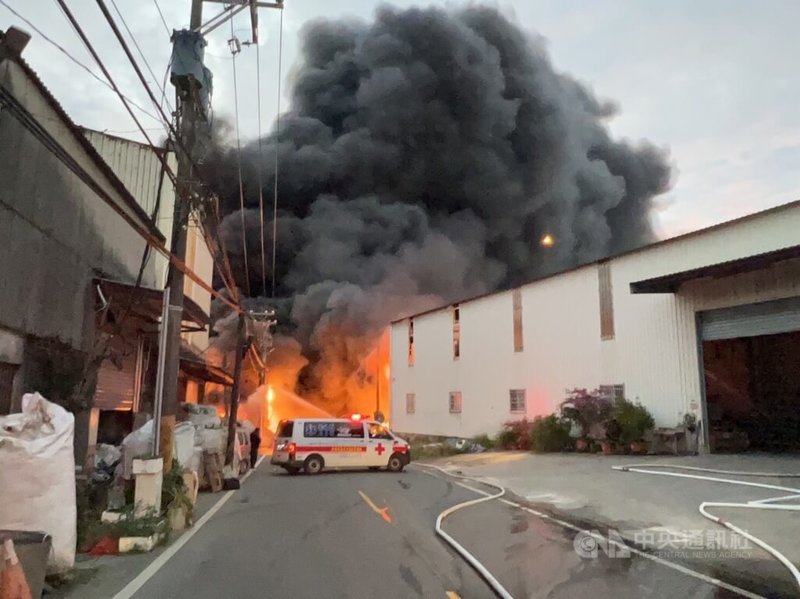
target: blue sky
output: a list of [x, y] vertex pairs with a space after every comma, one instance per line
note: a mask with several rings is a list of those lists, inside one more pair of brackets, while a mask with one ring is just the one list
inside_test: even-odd
[[[796, 67], [800, 49], [800, 3], [795, 0], [672, 0], [665, 2], [622, 0], [508, 0], [493, 4], [531, 34], [545, 37], [554, 66], [590, 85], [601, 98], [616, 101], [621, 111], [609, 124], [616, 136], [635, 140], [643, 137], [669, 149], [675, 170], [673, 190], [660, 199], [653, 220], [662, 237], [668, 237], [800, 198], [800, 81]], [[35, 34], [24, 55], [75, 120], [82, 125], [135, 138], [135, 126], [113, 94]], [[299, 33], [305, 23], [316, 18], [351, 16], [368, 19], [380, 3], [369, 0], [284, 0], [284, 93], [299, 51]], [[70, 5], [125, 92], [145, 107], [148, 100], [93, 0], [71, 0]], [[161, 84], [171, 46], [152, 0], [115, 0]], [[91, 68], [99, 72], [55, 4], [46, 0], [3, 0]], [[276, 114], [278, 11], [261, 9], [262, 129], [269, 128]], [[231, 27], [227, 24], [211, 34], [206, 59], [215, 76], [214, 104], [218, 115], [233, 117], [232, 63], [227, 47]], [[246, 47], [237, 60], [241, 132], [246, 139], [257, 134], [255, 49]], [[189, 0], [157, 0], [171, 28], [188, 25]], [[30, 29], [0, 4], [0, 29], [12, 25]], [[454, 2], [396, 0], [388, 3], [397, 6], [427, 5], [459, 6]], [[249, 20], [245, 11], [235, 21], [234, 30], [243, 40], [248, 36]], [[221, 5], [205, 3], [205, 16], [215, 15]], [[143, 117], [147, 127], [158, 127], [151, 119]]]

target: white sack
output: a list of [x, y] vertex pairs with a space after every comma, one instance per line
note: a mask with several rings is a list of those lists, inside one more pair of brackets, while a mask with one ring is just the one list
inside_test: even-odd
[[52, 536], [52, 551], [47, 568], [53, 572], [68, 570], [74, 565], [76, 545], [76, 504], [74, 448], [74, 416], [62, 407], [48, 401], [38, 393], [24, 394], [22, 401], [22, 412], [0, 417], [0, 523], [0, 529], [42, 531]]
[[[153, 420], [149, 419], [142, 427], [133, 431], [122, 440], [123, 455], [123, 477], [129, 479], [132, 475], [132, 462], [135, 458], [148, 455], [152, 452], [153, 430]], [[191, 469], [195, 438], [195, 426], [190, 422], [176, 423], [173, 440], [173, 455], [183, 467]]]
[[152, 454], [153, 424], [152, 418], [143, 425], [126, 436], [122, 442], [123, 466], [123, 477], [128, 480], [133, 476], [132, 471], [132, 461], [136, 458]]
[[191, 468], [192, 457], [194, 449], [195, 437], [195, 428], [193, 424], [189, 422], [181, 422], [176, 425], [174, 433], [174, 456], [183, 468]]

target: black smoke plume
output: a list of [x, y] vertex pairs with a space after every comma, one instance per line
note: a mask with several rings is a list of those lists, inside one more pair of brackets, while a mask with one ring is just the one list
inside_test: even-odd
[[[458, 10], [379, 8], [373, 21], [318, 21], [305, 28], [301, 61], [294, 74], [290, 110], [281, 119], [276, 289], [283, 315], [276, 339], [293, 336], [310, 364], [302, 368], [300, 388], [338, 410], [353, 407], [350, 381], [384, 325], [402, 314], [500, 288], [653, 241], [650, 214], [653, 197], [668, 189], [670, 174], [664, 151], [646, 142], [634, 144], [612, 139], [605, 123], [616, 111], [611, 103], [598, 100], [587, 86], [553, 69], [542, 40], [525, 33], [494, 9], [474, 6]], [[260, 163], [265, 201], [266, 289], [270, 290], [275, 134], [265, 137], [262, 157], [255, 142], [244, 148], [245, 216], [249, 273], [244, 272], [236, 158], [232, 148], [219, 145], [207, 162], [212, 180], [223, 193], [223, 234], [240, 287], [247, 277], [252, 295], [263, 295], [260, 227], [256, 170]], [[538, 241], [547, 233], [556, 241], [552, 247], [542, 247]]]

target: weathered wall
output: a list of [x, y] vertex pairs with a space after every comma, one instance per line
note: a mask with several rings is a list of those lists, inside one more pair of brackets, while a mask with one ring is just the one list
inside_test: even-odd
[[[523, 417], [510, 412], [509, 389], [526, 388], [528, 417], [555, 411], [567, 388], [624, 383], [626, 396], [649, 407], [659, 425], [674, 426], [686, 411], [701, 415], [701, 390], [695, 318], [698, 311], [800, 295], [800, 260], [787, 261], [755, 272], [718, 279], [704, 279], [687, 283], [675, 294], [630, 294], [631, 282], [792, 246], [800, 242], [800, 204], [784, 208], [610, 259], [615, 331], [614, 339], [601, 340], [597, 263], [522, 286], [524, 351], [514, 353], [512, 291], [460, 303], [461, 357], [454, 361], [452, 353], [452, 307], [446, 307], [414, 318], [415, 366], [408, 366], [408, 319], [392, 324], [392, 424], [397, 431], [416, 433], [467, 436], [496, 432], [505, 420]], [[450, 414], [448, 408], [449, 391], [462, 391], [462, 414]], [[416, 393], [416, 413], [406, 414], [406, 393]]]
[[[133, 283], [146, 243], [119, 215], [63, 164], [7, 111], [0, 112], [0, 271], [3, 282], [0, 286], [0, 326], [25, 338], [27, 344], [33, 339], [55, 339], [76, 350], [88, 350], [94, 336], [95, 292], [91, 281], [96, 275]], [[80, 133], [71, 129], [19, 64], [7, 59], [0, 66], [0, 81], [14, 96], [114, 200], [126, 213], [147, 224], [123, 197], [115, 184], [81, 144]], [[27, 374], [40, 367], [32, 362], [19, 371], [15, 396], [30, 390]], [[145, 269], [143, 283], [149, 286], [156, 285], [156, 269], [152, 260]]]

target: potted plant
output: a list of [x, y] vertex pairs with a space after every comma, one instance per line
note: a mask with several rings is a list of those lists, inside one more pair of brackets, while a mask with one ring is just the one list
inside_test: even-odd
[[593, 428], [607, 420], [613, 406], [607, 398], [601, 396], [597, 390], [590, 392], [586, 389], [575, 388], [567, 391], [568, 396], [560, 405], [561, 416], [579, 427], [579, 435], [575, 442], [575, 449], [581, 452], [590, 450], [592, 444], [590, 436]]
[[612, 410], [613, 417], [620, 425], [620, 440], [625, 447], [629, 447], [631, 452], [635, 454], [647, 454], [648, 444], [644, 436], [655, 427], [654, 419], [647, 409], [639, 403], [634, 403], [622, 398], [615, 403]]
[[173, 467], [170, 472], [164, 476], [162, 490], [162, 505], [166, 505], [166, 514], [172, 530], [182, 530], [191, 519], [193, 504], [188, 492], [183, 476], [184, 470], [176, 460], [173, 460]]
[[687, 453], [694, 455], [697, 453], [698, 445], [698, 434], [699, 428], [697, 425], [697, 417], [692, 413], [686, 413], [683, 417], [682, 421], [679, 425], [679, 429], [682, 426], [684, 430], [685, 444]]
[[612, 417], [605, 424], [605, 435], [600, 444], [601, 448], [603, 454], [608, 455], [614, 454], [619, 446], [621, 434], [621, 428], [619, 423], [616, 419]]

